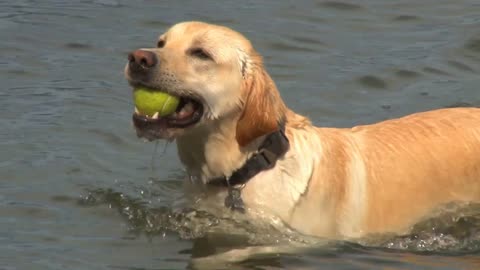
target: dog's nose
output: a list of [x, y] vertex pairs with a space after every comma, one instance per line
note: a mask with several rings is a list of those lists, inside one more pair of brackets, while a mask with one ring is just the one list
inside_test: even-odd
[[128, 57], [129, 65], [134, 68], [143, 67], [141, 68], [148, 69], [154, 67], [157, 63], [158, 61], [156, 56], [155, 53], [149, 51], [143, 50], [136, 50], [128, 54]]

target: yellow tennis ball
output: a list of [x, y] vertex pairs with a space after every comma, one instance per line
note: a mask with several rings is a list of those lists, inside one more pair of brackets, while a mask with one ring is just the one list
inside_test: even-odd
[[156, 91], [148, 89], [143, 87], [138, 88], [134, 89], [134, 102], [136, 107], [140, 113], [150, 116], [153, 116], [157, 111], [159, 114], [159, 116], [165, 116], [174, 112], [179, 104], [179, 98], [168, 94], [164, 92]]

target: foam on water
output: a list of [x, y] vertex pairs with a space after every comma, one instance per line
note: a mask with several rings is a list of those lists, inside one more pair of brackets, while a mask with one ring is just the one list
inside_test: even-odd
[[[274, 256], [278, 253], [286, 253], [313, 252], [325, 250], [342, 249], [346, 246], [352, 246], [358, 249], [368, 250], [372, 249], [395, 251], [406, 251], [421, 254], [472, 254], [480, 251], [480, 204], [449, 204], [438, 210], [435, 216], [427, 219], [415, 225], [407, 235], [375, 235], [349, 242], [328, 240], [299, 234], [284, 226], [253, 222], [238, 215], [227, 212], [224, 216], [218, 216], [203, 210], [197, 210], [191, 207], [179, 206], [159, 206], [109, 189], [105, 190], [98, 189], [92, 191], [77, 202], [81, 205], [87, 207], [93, 207], [105, 204], [118, 211], [128, 223], [130, 234], [144, 234], [151, 237], [155, 237], [173, 233], [183, 239], [193, 240], [195, 244], [191, 254], [195, 257], [209, 257], [228, 252], [256, 248], [254, 253], [266, 256]], [[254, 256], [250, 253], [251, 257], [240, 257], [247, 260]]]

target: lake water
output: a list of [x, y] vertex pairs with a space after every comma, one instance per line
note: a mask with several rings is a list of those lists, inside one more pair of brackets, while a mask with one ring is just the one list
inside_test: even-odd
[[[288, 105], [298, 112], [309, 116], [317, 125], [342, 127], [368, 123], [419, 111], [453, 106], [480, 105], [480, 0], [415, 0], [392, 1], [377, 0], [307, 1], [255, 1], [47, 0], [2, 0], [0, 4], [0, 127], [0, 269], [230, 269], [480, 269], [480, 207], [468, 207], [417, 225], [412, 234], [399, 237], [387, 236], [359, 243], [335, 242], [320, 244], [322, 240], [302, 238], [291, 233], [253, 231], [247, 224], [219, 218], [190, 209], [184, 205], [181, 183], [184, 174], [173, 144], [144, 143], [136, 138], [131, 123], [131, 90], [122, 76], [127, 52], [136, 48], [154, 46], [156, 37], [172, 24], [183, 20], [200, 20], [227, 25], [245, 34], [264, 57], [267, 66]], [[236, 262], [221, 254], [238, 255], [250, 250], [257, 254]], [[288, 249], [292, 246], [303, 246], [296, 250]], [[267, 248], [279, 244], [269, 252]]]

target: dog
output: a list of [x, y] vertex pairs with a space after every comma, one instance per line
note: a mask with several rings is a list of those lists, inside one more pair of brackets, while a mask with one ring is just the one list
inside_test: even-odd
[[261, 57], [243, 35], [227, 27], [199, 22], [183, 22], [174, 25], [158, 38], [156, 48], [137, 49], [128, 55], [125, 76], [132, 87], [144, 87], [166, 92], [181, 99], [175, 112], [163, 117], [143, 115], [137, 111], [133, 115], [133, 122], [138, 136], [150, 140], [164, 139], [176, 141], [178, 155], [192, 181], [205, 189], [210, 196], [222, 199], [219, 207], [231, 209], [255, 218], [255, 213], [263, 213], [276, 217], [293, 229], [304, 234], [329, 238], [356, 238], [379, 233], [405, 233], [416, 223], [427, 217], [444, 204], [454, 202], [467, 203], [480, 201], [480, 108], [450, 108], [418, 113], [369, 125], [356, 126], [352, 128], [316, 128], [307, 118], [292, 111], [285, 105], [274, 82], [265, 69]]

